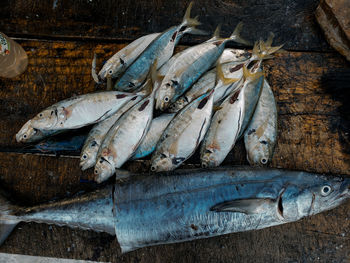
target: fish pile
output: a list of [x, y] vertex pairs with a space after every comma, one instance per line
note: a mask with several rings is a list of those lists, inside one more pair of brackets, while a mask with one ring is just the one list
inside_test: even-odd
[[[142, 158], [151, 154], [151, 171], [156, 172], [174, 170], [182, 164], [199, 148], [202, 168], [219, 166], [234, 147], [239, 138], [244, 138], [248, 161], [252, 165], [266, 165], [272, 158], [277, 135], [277, 112], [275, 100], [271, 89], [263, 74], [262, 60], [272, 58], [271, 54], [279, 50], [282, 46], [272, 47], [273, 33], [265, 42], [261, 40], [255, 43], [252, 53], [239, 49], [224, 48], [226, 44], [233, 41], [244, 44], [250, 44], [240, 37], [241, 22], [227, 39], [219, 36], [220, 26], [214, 33], [213, 37], [203, 43], [193, 46], [173, 55], [175, 46], [184, 34], [204, 34], [205, 32], [196, 28], [200, 23], [197, 18], [190, 18], [191, 3], [186, 12], [182, 23], [163, 32], [144, 36], [136, 40], [118, 52], [107, 61], [98, 74], [95, 72], [96, 64], [96, 56], [93, 61], [92, 74], [94, 80], [100, 83], [106, 81], [108, 86], [107, 91], [76, 96], [59, 102], [47, 108], [26, 123], [16, 135], [17, 142], [35, 142], [52, 135], [94, 124], [82, 147], [80, 164], [83, 171], [94, 166], [95, 180], [100, 183], [108, 179], [128, 160]], [[110, 90], [114, 81], [114, 90]]]

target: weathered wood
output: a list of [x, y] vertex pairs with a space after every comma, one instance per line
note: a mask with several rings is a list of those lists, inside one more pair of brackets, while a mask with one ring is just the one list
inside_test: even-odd
[[[33, 0], [19, 0], [13, 1], [7, 0], [2, 2], [0, 12], [0, 29], [10, 36], [33, 38], [46, 38], [85, 39], [121, 41], [129, 41], [146, 34], [163, 31], [172, 26], [180, 23], [186, 8], [190, 1], [186, 0], [178, 1], [148, 1], [144, 0], [138, 1], [107, 0], [101, 1], [92, 1], [72, 0], [68, 1], [56, 0], [47, 1]], [[313, 13], [319, 1], [315, 0], [309, 0], [257, 1], [253, 0], [245, 1], [226, 1], [196, 0], [193, 9], [193, 15], [200, 15], [200, 20], [203, 24], [202, 28], [212, 33], [218, 24], [222, 23], [222, 35], [227, 36], [231, 33], [239, 21], [243, 21], [245, 25], [243, 35], [251, 42], [267, 36], [270, 31], [275, 32], [277, 44], [285, 43], [285, 48], [292, 50], [326, 50], [330, 48], [324, 40], [322, 33], [314, 18]], [[204, 36], [192, 36], [184, 39], [184, 43], [193, 44], [208, 39]]]

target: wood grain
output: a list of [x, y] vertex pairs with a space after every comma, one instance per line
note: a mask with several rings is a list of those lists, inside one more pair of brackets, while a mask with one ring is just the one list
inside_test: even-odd
[[[108, 0], [70, 0], [66, 1], [58, 0], [41, 1], [37, 0], [6, 0], [1, 3], [0, 16], [0, 27], [6, 35], [20, 37], [52, 39], [56, 38], [71, 39], [123, 41], [130, 41], [146, 34], [163, 31], [170, 27], [181, 23], [185, 10], [190, 1], [162, 1], [156, 0], [148, 1], [144, 0], [136, 1]], [[196, 0], [193, 9], [193, 15], [199, 15], [203, 24], [202, 28], [212, 33], [216, 26], [221, 22], [223, 37], [231, 34], [237, 23], [241, 21], [245, 24], [242, 35], [252, 42], [268, 35], [270, 31], [275, 32], [277, 44], [285, 43], [285, 48], [291, 50], [330, 50], [328, 44], [324, 41], [322, 33], [314, 18], [313, 13], [318, 4], [318, 0], [294, 0], [272, 1], [240, 0], [235, 1], [223, 0], [216, 1], [206, 0]], [[183, 43], [190, 44], [198, 43], [207, 39], [207, 36], [193, 36], [185, 38]]]

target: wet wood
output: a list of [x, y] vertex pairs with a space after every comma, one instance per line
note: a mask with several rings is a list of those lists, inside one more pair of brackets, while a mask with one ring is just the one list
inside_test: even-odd
[[[180, 24], [189, 0], [173, 1], [144, 0], [138, 1], [107, 0], [102, 1], [72, 0], [67, 1], [59, 0], [42, 1], [38, 0], [7, 0], [2, 2], [0, 12], [0, 29], [10, 36], [51, 39], [59, 38], [70, 39], [80, 39], [120, 41], [133, 40], [145, 34], [161, 32], [174, 25]], [[234, 2], [225, 0], [216, 1], [206, 0], [196, 0], [193, 9], [193, 15], [199, 15], [203, 24], [201, 28], [213, 33], [215, 28], [220, 22], [222, 26], [222, 36], [229, 36], [239, 21], [243, 21], [245, 25], [242, 33], [249, 41], [255, 41], [262, 37], [266, 37], [270, 32], [274, 32], [278, 43], [285, 43], [285, 48], [292, 50], [328, 50], [329, 46], [324, 40], [321, 31], [314, 18], [314, 12], [318, 4], [319, 0], [295, 0], [273, 1], [239, 0]], [[206, 40], [205, 36], [192, 36], [184, 39], [184, 43], [191, 44]]]

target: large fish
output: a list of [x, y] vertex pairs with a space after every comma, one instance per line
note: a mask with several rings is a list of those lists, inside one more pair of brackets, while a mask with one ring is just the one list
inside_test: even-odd
[[135, 96], [113, 115], [101, 122], [95, 125], [91, 130], [86, 139], [81, 152], [80, 159], [80, 165], [82, 170], [85, 170], [89, 168], [94, 166], [96, 163], [97, 154], [102, 142], [110, 128], [112, 127], [121, 116], [142, 99], [142, 96], [135, 95]]
[[194, 28], [200, 24], [196, 18], [190, 18], [190, 13], [193, 3], [192, 1], [187, 9], [183, 20], [181, 24], [170, 28], [156, 37], [139, 56], [129, 67], [115, 85], [115, 90], [128, 91], [133, 91], [142, 85], [142, 83], [146, 80], [147, 74], [155, 60], [157, 59], [157, 68], [159, 68], [170, 59], [174, 51], [175, 46], [183, 35], [186, 33], [191, 33], [195, 34], [203, 32]]
[[[107, 92], [101, 92], [86, 94], [59, 102], [47, 108], [43, 111], [36, 115], [33, 119], [29, 120], [30, 126], [36, 129], [48, 131], [58, 131], [71, 129], [75, 129], [102, 121], [110, 116], [123, 106], [126, 103], [135, 96], [135, 94], [115, 91], [111, 91]], [[27, 129], [28, 124], [25, 124], [19, 132], [21, 135], [23, 129]]]
[[261, 89], [263, 82], [263, 73], [259, 71], [255, 73], [250, 73], [248, 69], [244, 66], [244, 81], [242, 81], [238, 90], [229, 95], [220, 106], [220, 109], [216, 111], [211, 121], [209, 129], [205, 136], [200, 150], [202, 167], [215, 167], [220, 165], [224, 160], [227, 155], [234, 146], [241, 133], [241, 129], [245, 129], [247, 121], [250, 120], [252, 114], [256, 106], [256, 103], [260, 95]]
[[153, 154], [151, 161], [151, 171], [167, 171], [175, 169], [191, 156], [202, 140], [209, 126], [213, 105], [213, 92], [204, 94], [189, 104], [178, 113], [169, 124], [162, 135]]
[[169, 105], [173, 103], [185, 92], [209, 69], [214, 66], [215, 63], [219, 58], [223, 52], [226, 44], [230, 41], [234, 41], [244, 43], [248, 43], [240, 38], [239, 34], [242, 28], [243, 23], [240, 23], [229, 38], [223, 38], [212, 41], [208, 41], [188, 49], [178, 57], [165, 76], [160, 86], [158, 94], [158, 99], [156, 105], [156, 109], [165, 110]]
[[269, 85], [265, 79], [259, 100], [252, 118], [244, 134], [244, 138], [245, 146], [247, 153], [247, 159], [251, 165], [266, 165], [272, 159], [273, 153], [277, 138], [277, 109], [276, 104], [273, 93]]
[[0, 245], [4, 242], [6, 238], [19, 222], [32, 222], [52, 224], [109, 233], [116, 236], [123, 253], [147, 246], [175, 243], [216, 236], [230, 233], [255, 230], [296, 221], [304, 217], [313, 215], [334, 208], [348, 200], [350, 196], [350, 178], [344, 179], [339, 177], [327, 176], [303, 172], [272, 169], [258, 169], [243, 167], [233, 167], [220, 169], [202, 170], [179, 170], [169, 174], [145, 175], [140, 178], [112, 186], [107, 186], [100, 190], [73, 198], [28, 208], [13, 205], [3, 197], [0, 198]]

